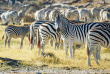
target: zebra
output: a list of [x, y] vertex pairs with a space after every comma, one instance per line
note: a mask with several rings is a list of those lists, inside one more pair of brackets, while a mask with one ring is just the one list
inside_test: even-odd
[[[55, 19], [55, 28], [56, 28], [58, 32], [60, 32], [62, 40], [63, 40], [65, 51], [65, 57], [67, 57], [67, 53], [68, 51], [67, 47], [69, 44], [69, 54], [70, 58], [73, 58], [75, 50], [76, 43], [77, 44], [81, 44], [79, 45], [85, 44], [87, 32], [91, 29], [95, 27], [110, 27], [110, 23], [106, 23], [96, 22], [92, 22], [79, 25], [72, 25], [69, 21], [69, 20], [64, 17], [60, 14], [57, 14], [57, 17]], [[100, 59], [100, 55], [98, 55], [99, 60]]]
[[49, 19], [50, 21], [54, 21], [55, 18], [57, 13], [59, 13], [59, 11], [57, 10], [52, 10], [49, 15]]
[[86, 22], [87, 22], [87, 19], [91, 22], [94, 20], [92, 19], [93, 17], [91, 13], [88, 11], [90, 10], [78, 8], [77, 9], [79, 13], [79, 19], [80, 21], [83, 20]]
[[[35, 21], [30, 25], [30, 38], [29, 38], [30, 44], [31, 44], [31, 49], [33, 49], [34, 45], [35, 42], [37, 42], [36, 40], [37, 40], [37, 31], [38, 31], [40, 25], [44, 24], [44, 23], [50, 23], [51, 24], [52, 23], [54, 25], [55, 24], [54, 21]], [[53, 40], [52, 39], [50, 39], [50, 42], [49, 42], [51, 46], [53, 46]], [[55, 45], [54, 49], [58, 48], [58, 45], [59, 43], [56, 42]], [[73, 21], [72, 19], [70, 22], [72, 23], [81, 22], [81, 21]], [[50, 27], [53, 27], [53, 26], [50, 26]], [[51, 30], [53, 30], [53, 28]], [[62, 44], [61, 44], [62, 45]], [[62, 46], [61, 47], [62, 47]]]
[[[33, 49], [35, 41], [36, 43], [37, 41], [37, 32], [39, 28], [39, 26], [45, 23], [54, 23], [54, 21], [37, 21], [33, 22], [30, 26], [30, 36], [29, 40], [31, 45], [31, 49]], [[55, 48], [54, 46], [55, 49], [58, 48], [59, 44], [60, 43], [55, 42]], [[53, 45], [53, 40], [51, 39], [49, 39], [49, 42], [52, 47]], [[51, 26], [50, 25], [50, 27], [51, 27]]]
[[52, 8], [48, 7], [46, 8], [44, 8], [40, 10], [38, 10], [34, 13], [34, 17], [36, 21], [41, 21], [42, 19], [42, 21], [45, 20], [46, 20], [45, 15], [46, 12]]
[[103, 11], [102, 16], [101, 15], [102, 20], [104, 20], [109, 21], [110, 19], [110, 13], [107, 11]]
[[23, 44], [24, 37], [28, 34], [29, 30], [29, 26], [16, 26], [10, 25], [6, 27], [4, 33], [2, 37], [3, 40], [4, 38], [4, 34], [5, 36], [5, 46], [6, 48], [7, 41], [8, 39], [8, 46], [10, 49], [10, 44], [11, 38], [21, 38], [20, 46], [20, 50], [22, 48]]
[[[39, 26], [38, 33], [37, 34], [38, 34], [37, 36], [39, 37], [37, 39], [39, 39], [37, 40], [37, 46], [38, 46], [39, 50], [38, 50], [38, 54], [40, 54], [40, 51], [42, 49], [41, 54], [43, 54], [44, 53], [44, 47], [45, 47], [46, 40], [51, 39], [55, 41], [55, 50], [57, 45], [59, 45], [58, 43], [62, 43], [61, 36], [60, 33], [56, 32], [55, 25], [54, 23], [51, 23], [51, 22], [46, 22], [46, 23], [44, 23]], [[40, 38], [41, 38], [41, 41], [40, 41]], [[40, 43], [41, 43], [41, 44]], [[40, 46], [41, 45], [41, 46]]]
[[33, 49], [35, 41], [36, 43], [37, 41], [36, 42], [37, 38], [37, 32], [40, 25], [44, 23], [48, 22], [50, 21], [34, 21], [30, 26], [30, 34], [29, 32], [30, 36], [29, 40], [31, 45], [31, 49]]
[[1, 17], [3, 24], [7, 25], [8, 23], [9, 25], [10, 20], [13, 24], [18, 23], [20, 22], [17, 22], [16, 18], [18, 13], [16, 12], [18, 11], [7, 11], [3, 13], [2, 13], [0, 17]]
[[98, 49], [101, 49], [101, 46], [108, 48], [110, 48], [110, 28], [93, 28], [95, 29], [91, 29], [88, 33], [87, 36], [86, 45], [85, 43], [87, 50], [88, 54], [87, 52], [88, 56], [88, 65], [91, 66], [90, 59], [91, 54], [93, 53], [94, 58], [97, 64], [99, 65], [98, 59], [96, 58], [97, 54], [98, 53], [96, 53]]
[[108, 20], [109, 22], [110, 18], [110, 12], [109, 8], [105, 8], [107, 9], [101, 9], [100, 14], [100, 20], [102, 21], [106, 20], [107, 21]]
[[[66, 9], [68, 10], [63, 11], [65, 10], [61, 11], [62, 13], [60, 14], [62, 14], [67, 18], [70, 20], [79, 20], [79, 14], [77, 10], [76, 10]], [[73, 17], [74, 15], [74, 19]]]
[[93, 14], [93, 21], [100, 21], [100, 8], [92, 8], [91, 11], [92, 16]]

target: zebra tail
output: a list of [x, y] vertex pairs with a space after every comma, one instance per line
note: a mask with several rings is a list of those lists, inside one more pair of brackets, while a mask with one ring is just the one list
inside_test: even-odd
[[4, 35], [3, 33], [2, 40], [4, 39]]
[[37, 47], [40, 48], [40, 41], [39, 32], [39, 28], [37, 31]]
[[87, 54], [89, 57], [89, 48], [87, 43]]
[[33, 31], [33, 26], [31, 24], [30, 29], [29, 40], [30, 44], [32, 44], [33, 38], [34, 34], [33, 36], [34, 29]]
[[30, 38], [30, 33], [28, 36], [29, 44], [32, 44]]
[[85, 47], [87, 50], [87, 54], [89, 57], [89, 44], [88, 35], [87, 33], [86, 40]]

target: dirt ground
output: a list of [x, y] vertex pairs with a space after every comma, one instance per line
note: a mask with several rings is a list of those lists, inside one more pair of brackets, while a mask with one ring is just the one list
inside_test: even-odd
[[13, 71], [15, 70], [10, 71], [0, 72], [0, 74], [55, 74], [53, 73], [58, 74], [72, 74], [74, 73], [83, 74], [81, 73], [86, 74], [92, 74], [90, 73], [94, 74], [98, 74], [96, 73], [101, 74], [101, 73], [105, 74], [110, 73], [110, 71], [98, 70], [91, 70], [93, 69], [89, 70], [54, 70], [48, 69], [50, 70], [19, 70], [15, 71], [17, 70]]

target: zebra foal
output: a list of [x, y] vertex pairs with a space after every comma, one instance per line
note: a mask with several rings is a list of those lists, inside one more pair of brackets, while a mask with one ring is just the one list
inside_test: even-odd
[[86, 42], [87, 40], [86, 45], [88, 57], [88, 65], [91, 66], [90, 59], [91, 54], [93, 53], [94, 58], [97, 64], [99, 64], [98, 61], [97, 56], [96, 58], [97, 54], [97, 50], [101, 49], [101, 46], [108, 48], [110, 48], [110, 28], [93, 28], [95, 29], [91, 29], [88, 33], [87, 35], [87, 39]]
[[10, 49], [10, 44], [11, 38], [21, 38], [20, 46], [20, 50], [22, 48], [23, 44], [23, 42], [24, 38], [29, 31], [29, 26], [16, 26], [10, 25], [6, 27], [3, 35], [2, 39], [4, 39], [4, 34], [5, 36], [5, 46], [6, 48], [7, 41], [8, 39], [8, 46]]

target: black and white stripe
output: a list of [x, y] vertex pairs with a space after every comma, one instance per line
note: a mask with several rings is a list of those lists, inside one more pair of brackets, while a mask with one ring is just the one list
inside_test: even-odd
[[[7, 27], [6, 26], [4, 33], [6, 38], [5, 41], [5, 46], [6, 48], [7, 39], [8, 41], [8, 46], [10, 49], [10, 44], [11, 38], [21, 38], [20, 47], [21, 50], [23, 44], [23, 40], [26, 35], [29, 31], [29, 26], [15, 26], [11, 25]], [[3, 40], [4, 36], [4, 34], [2, 38]]]
[[[95, 60], [97, 64], [99, 64], [98, 61], [96, 54], [97, 55], [96, 51], [97, 53], [97, 50], [101, 49], [101, 45], [102, 46], [106, 48], [110, 48], [110, 28], [95, 28], [93, 29], [92, 29], [88, 32], [87, 37], [87, 41], [86, 39], [87, 42], [86, 43], [88, 55], [88, 65], [91, 66], [90, 59], [91, 54], [93, 53], [94, 57]], [[90, 50], [89, 51], [89, 49], [90, 49]]]
[[81, 44], [79, 45], [85, 44], [87, 32], [91, 29], [97, 27], [110, 27], [110, 23], [104, 23], [96, 22], [92, 23], [94, 22], [88, 23], [87, 23], [80, 25], [75, 25], [69, 24], [71, 23], [67, 20], [69, 19], [67, 19], [60, 14], [59, 13], [55, 20], [55, 26], [58, 32], [59, 31], [61, 33], [61, 37], [62, 37], [64, 43], [65, 53], [65, 58], [67, 55], [67, 50], [68, 52], [67, 47], [69, 43], [69, 49], [70, 53], [69, 51], [69, 56], [72, 58], [74, 54], [75, 48], [74, 46], [74, 49], [73, 48], [73, 44], [75, 47], [76, 44]]
[[37, 42], [37, 32], [39, 28], [40, 25], [47, 22], [51, 22], [49, 21], [37, 21], [33, 22], [30, 26], [30, 38], [31, 50], [34, 46], [34, 43]]
[[[48, 22], [46, 23], [44, 23], [39, 26], [39, 35], [37, 36], [40, 36], [41, 40], [41, 45], [42, 53], [44, 53], [44, 48], [47, 40], [50, 39], [56, 42], [54, 43], [57, 44], [61, 42], [62, 42], [60, 33], [56, 32], [55, 25], [54, 23]], [[40, 45], [39, 38], [38, 39], [38, 46], [39, 44]], [[40, 51], [39, 49], [39, 53], [40, 55]], [[40, 47], [40, 46], [39, 46], [39, 47]]]

